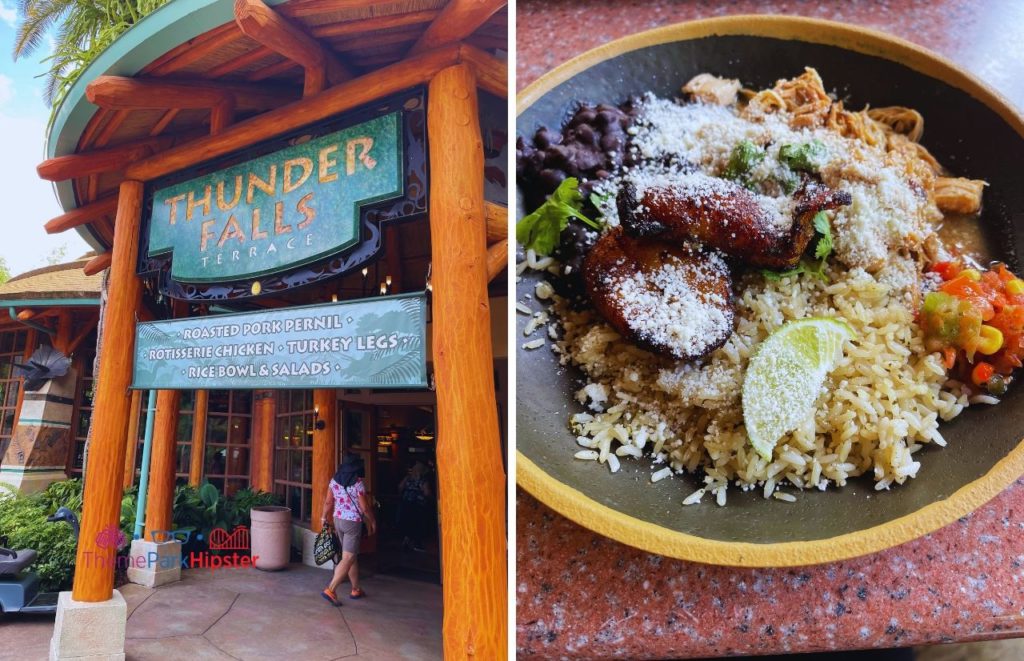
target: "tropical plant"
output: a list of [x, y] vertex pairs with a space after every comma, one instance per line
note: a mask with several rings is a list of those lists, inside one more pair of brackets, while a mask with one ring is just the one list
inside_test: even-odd
[[118, 37], [144, 17], [165, 4], [169, 0], [18, 0], [18, 21], [13, 52], [15, 59], [32, 55], [46, 42], [48, 36], [53, 36], [53, 51], [42, 60], [50, 65], [45, 77], [44, 98], [55, 109], [71, 86], [89, 64]]
[[25, 495], [9, 489], [0, 490], [0, 536], [5, 537], [7, 546], [16, 549], [35, 549], [39, 555], [31, 567], [40, 577], [43, 591], [56, 591], [68, 589], [72, 583], [77, 542], [70, 526], [64, 523], [47, 522], [47, 517], [55, 511], [56, 507], [50, 508], [42, 494]]
[[281, 501], [280, 497], [272, 493], [246, 488], [236, 492], [228, 501], [228, 512], [232, 529], [236, 526], [241, 525], [251, 528], [251, 517], [250, 512], [253, 507], [274, 505], [278, 505]]
[[40, 503], [48, 513], [53, 513], [60, 507], [66, 507], [74, 512], [78, 513], [82, 512], [83, 491], [83, 484], [81, 479], [75, 478], [50, 483], [38, 496]]

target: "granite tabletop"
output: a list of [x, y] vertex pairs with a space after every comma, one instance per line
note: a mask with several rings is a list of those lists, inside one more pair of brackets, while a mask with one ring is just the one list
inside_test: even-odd
[[[670, 658], [890, 647], [1024, 635], [1024, 480], [1020, 480], [979, 510], [932, 534], [884, 552], [849, 561], [792, 569], [735, 569], [677, 561], [633, 549], [586, 530], [550, 510], [520, 489], [517, 494], [516, 554], [517, 647], [520, 658]], [[609, 40], [651, 28], [696, 18], [743, 13], [795, 14], [859, 24], [888, 32], [933, 49], [973, 72], [1019, 107], [1024, 109], [1024, 4], [1013, 0], [936, 2], [906, 0], [843, 2], [782, 0], [721, 2], [519, 0], [517, 11], [517, 86], [520, 90], [557, 64]]]

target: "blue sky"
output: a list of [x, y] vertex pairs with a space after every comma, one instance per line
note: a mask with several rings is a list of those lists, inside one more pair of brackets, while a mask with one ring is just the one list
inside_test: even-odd
[[35, 168], [44, 158], [45, 129], [50, 112], [42, 97], [43, 79], [36, 77], [45, 72], [45, 66], [39, 62], [50, 52], [45, 45], [30, 57], [14, 62], [12, 56], [16, 19], [14, 0], [0, 0], [0, 257], [4, 258], [13, 275], [45, 265], [47, 256], [64, 245], [67, 251], [65, 262], [80, 256], [90, 249], [74, 231], [51, 236], [43, 230], [43, 223], [62, 212], [49, 183], [36, 177]]

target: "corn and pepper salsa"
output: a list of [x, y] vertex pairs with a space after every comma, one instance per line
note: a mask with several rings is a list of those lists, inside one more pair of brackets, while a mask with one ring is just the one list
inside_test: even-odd
[[956, 377], [978, 390], [997, 396], [1003, 395], [1012, 378], [1013, 369], [1021, 367], [1024, 356], [1024, 282], [999, 262], [986, 271], [964, 267], [962, 262], [955, 260], [934, 264], [930, 270], [942, 280], [936, 291], [926, 293], [919, 316], [919, 322], [923, 331], [926, 351], [942, 352], [945, 367]]

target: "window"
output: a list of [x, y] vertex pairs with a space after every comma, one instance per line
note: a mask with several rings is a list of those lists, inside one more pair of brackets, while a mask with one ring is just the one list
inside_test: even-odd
[[72, 443], [73, 447], [71, 461], [66, 472], [70, 475], [80, 475], [84, 469], [85, 446], [92, 417], [95, 382], [93, 374], [95, 354], [95, 342], [93, 334], [82, 343], [81, 358], [78, 362], [78, 382], [76, 388], [76, 398], [75, 405], [77, 413], [71, 423]]
[[276, 419], [274, 475], [275, 491], [292, 510], [293, 518], [301, 522], [310, 522], [313, 509], [312, 496], [312, 455], [313, 395], [311, 390], [278, 391], [277, 415]]
[[252, 391], [211, 390], [209, 394], [207, 411], [206, 440], [204, 458], [204, 478], [229, 497], [241, 489], [250, 485], [250, 464]]
[[[179, 413], [176, 437], [176, 465], [175, 474], [179, 481], [187, 482], [190, 475], [192, 432], [194, 413], [195, 395], [194, 391], [182, 391], [179, 407]], [[149, 391], [140, 391], [141, 403], [137, 431], [137, 447], [135, 456], [136, 474], [140, 474], [144, 449], [147, 409], [149, 398]]]
[[195, 399], [195, 391], [183, 391], [181, 395], [176, 438], [176, 477], [188, 481], [190, 474], [190, 469]]
[[16, 408], [22, 379], [13, 375], [13, 361], [23, 362], [27, 337], [26, 331], [0, 333], [0, 446], [6, 446], [11, 439], [16, 422]]

